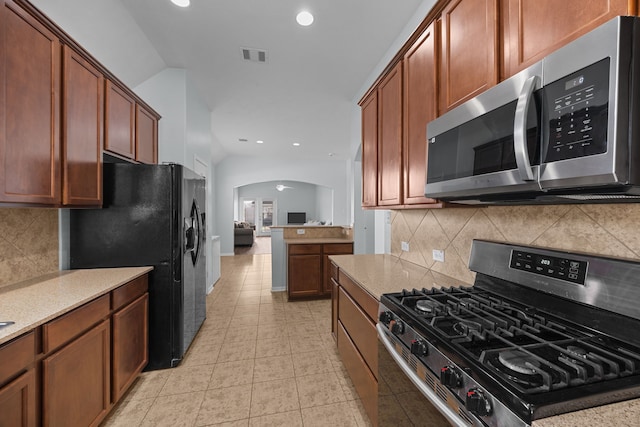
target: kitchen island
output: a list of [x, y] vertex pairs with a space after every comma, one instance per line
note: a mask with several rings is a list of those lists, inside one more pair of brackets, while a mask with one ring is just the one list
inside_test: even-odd
[[[334, 294], [333, 309], [333, 329], [337, 336], [340, 353], [366, 410], [375, 425], [385, 425], [385, 420], [399, 415], [382, 412], [389, 411], [390, 405], [378, 404], [378, 398], [385, 399], [388, 389], [386, 383], [379, 394], [377, 388], [382, 377], [387, 376], [382, 372], [378, 372], [378, 366], [383, 366], [385, 362], [378, 360], [377, 347], [368, 348], [370, 340], [375, 340], [376, 333], [374, 324], [377, 320], [377, 304], [382, 294], [408, 289], [437, 286], [444, 287], [465, 285], [459, 281], [431, 270], [400, 259], [391, 255], [342, 255], [330, 257], [334, 266], [332, 277], [334, 281], [334, 288], [339, 295], [339, 301]], [[640, 418], [640, 398], [567, 413], [537, 420], [532, 423], [532, 427], [563, 427], [583, 425], [606, 425], [635, 426]], [[344, 315], [344, 323], [337, 319], [338, 311]]]
[[0, 424], [7, 425], [98, 425], [131, 386], [148, 362], [148, 319], [149, 309], [148, 276], [151, 267], [130, 267], [61, 271], [0, 288], [0, 321], [12, 323], [0, 329]]

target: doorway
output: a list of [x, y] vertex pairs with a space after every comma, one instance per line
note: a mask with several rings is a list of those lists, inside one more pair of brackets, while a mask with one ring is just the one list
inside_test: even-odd
[[271, 231], [270, 227], [277, 225], [277, 218], [273, 212], [277, 212], [276, 205], [276, 200], [271, 198], [242, 198], [242, 220], [254, 226], [256, 232], [256, 236], [271, 236]]

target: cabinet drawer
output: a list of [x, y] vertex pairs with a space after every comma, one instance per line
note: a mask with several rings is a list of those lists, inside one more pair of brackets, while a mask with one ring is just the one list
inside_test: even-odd
[[372, 372], [377, 378], [378, 372], [377, 335], [375, 326], [367, 316], [345, 292], [342, 288], [339, 288], [338, 314], [338, 318], [343, 325], [348, 334]]
[[377, 316], [379, 303], [377, 299], [376, 299], [355, 282], [341, 270], [338, 271], [338, 282], [345, 290], [349, 295], [363, 310], [369, 317], [374, 324], [377, 320]]
[[298, 254], [322, 254], [322, 245], [318, 244], [294, 244], [289, 246], [289, 254], [295, 255]]
[[148, 288], [148, 275], [145, 274], [116, 289], [112, 293], [112, 309], [117, 310], [140, 296], [146, 292]]
[[72, 311], [48, 323], [43, 326], [43, 336], [44, 352], [48, 353], [81, 333], [108, 316], [110, 303], [110, 296], [107, 294]]
[[338, 322], [337, 341], [338, 339], [338, 349], [343, 363], [352, 381], [372, 424], [377, 426], [378, 387], [378, 382], [367, 366], [353, 343], [346, 332], [341, 322]]
[[0, 347], [0, 385], [19, 373], [26, 367], [34, 361], [35, 357], [35, 337], [34, 332], [29, 332]]
[[333, 243], [331, 244], [325, 244], [323, 249], [325, 254], [331, 255], [348, 254], [353, 254], [353, 243]]
[[338, 266], [336, 265], [332, 262], [330, 268], [330, 278], [336, 281], [337, 283], [338, 279]]

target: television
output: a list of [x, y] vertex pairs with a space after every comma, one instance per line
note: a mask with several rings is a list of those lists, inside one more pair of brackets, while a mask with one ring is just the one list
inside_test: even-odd
[[288, 212], [287, 215], [287, 224], [302, 224], [306, 223], [306, 212]]

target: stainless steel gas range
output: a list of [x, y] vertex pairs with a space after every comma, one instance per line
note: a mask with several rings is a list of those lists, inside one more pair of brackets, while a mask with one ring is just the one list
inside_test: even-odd
[[613, 402], [640, 397], [640, 263], [591, 255], [476, 240], [473, 244], [469, 267], [477, 273], [473, 287], [427, 288], [385, 294], [381, 296], [377, 328], [380, 339], [392, 357], [417, 388], [455, 426], [527, 426], [537, 419]]

